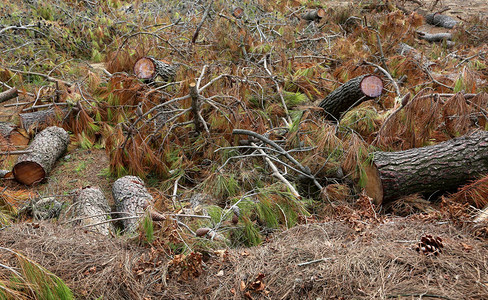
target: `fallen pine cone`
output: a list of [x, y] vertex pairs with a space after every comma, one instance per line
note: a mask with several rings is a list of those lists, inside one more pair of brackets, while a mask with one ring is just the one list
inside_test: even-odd
[[201, 237], [206, 235], [210, 230], [210, 228], [204, 227], [202, 228], [198, 228], [195, 233], [197, 235], [195, 236]]
[[415, 248], [417, 252], [422, 253], [426, 255], [430, 255], [432, 254], [436, 256], [442, 252], [443, 245], [442, 240], [440, 237], [434, 237], [431, 235], [426, 235], [422, 237], [416, 248]]

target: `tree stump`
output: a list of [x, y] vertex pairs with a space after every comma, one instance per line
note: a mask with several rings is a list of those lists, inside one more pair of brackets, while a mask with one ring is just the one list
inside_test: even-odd
[[16, 180], [22, 184], [29, 185], [42, 181], [48, 174], [50, 172], [56, 161], [66, 150], [69, 143], [69, 134], [62, 128], [54, 126], [45, 129], [37, 134], [27, 149], [32, 151], [31, 153], [20, 155], [17, 161], [13, 168], [13, 174]]
[[[124, 213], [119, 216], [122, 217], [129, 217], [140, 216], [141, 218], [147, 206], [149, 206], [154, 200], [147, 190], [143, 181], [139, 177], [133, 176], [125, 176], [115, 181], [112, 190], [117, 211]], [[128, 219], [122, 221], [124, 229], [128, 232], [132, 232], [136, 230], [139, 223], [139, 219]]]
[[73, 201], [73, 212], [70, 216], [74, 219], [81, 219], [75, 222], [76, 225], [85, 226], [89, 226], [88, 228], [105, 235], [108, 235], [112, 227], [111, 223], [101, 223], [108, 220], [110, 209], [108, 202], [101, 190], [97, 187], [92, 187], [88, 186], [77, 191]]
[[153, 81], [158, 75], [165, 81], [172, 81], [176, 75], [176, 67], [168, 62], [164, 61], [158, 60], [152, 57], [142, 57], [135, 62], [134, 69], [134, 73], [136, 77], [142, 80], [149, 81]]
[[404, 195], [419, 193], [429, 196], [436, 192], [440, 192], [454, 189], [472, 179], [488, 173], [488, 132], [480, 131], [470, 135], [466, 135], [435, 145], [395, 152], [375, 152], [372, 164], [366, 169], [367, 180], [365, 189], [368, 195], [373, 198], [376, 204], [392, 200]]
[[453, 18], [449, 16], [440, 14], [427, 14], [425, 18], [427, 24], [431, 24], [432, 25], [446, 28], [451, 29], [457, 25], [458, 21], [457, 21]]
[[379, 77], [372, 75], [363, 75], [350, 80], [337, 89], [330, 93], [326, 98], [322, 100], [319, 106], [325, 110], [328, 119], [339, 120], [341, 115], [364, 101], [380, 96], [383, 89], [383, 82]]
[[309, 21], [317, 21], [324, 17], [326, 15], [326, 11], [322, 8], [318, 8], [320, 9], [312, 10], [307, 12], [302, 15], [302, 19]]

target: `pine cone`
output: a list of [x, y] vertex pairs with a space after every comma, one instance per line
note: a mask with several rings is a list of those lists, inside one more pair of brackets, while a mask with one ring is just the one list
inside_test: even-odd
[[432, 254], [436, 256], [442, 252], [443, 245], [442, 240], [440, 237], [434, 237], [431, 235], [426, 235], [422, 237], [420, 241], [416, 247], [416, 251], [420, 253], [420, 252], [426, 255], [430, 255]]

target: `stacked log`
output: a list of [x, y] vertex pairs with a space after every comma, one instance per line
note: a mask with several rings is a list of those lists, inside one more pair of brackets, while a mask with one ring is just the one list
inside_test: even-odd
[[23, 184], [28, 185], [40, 182], [46, 177], [53, 167], [56, 161], [66, 150], [69, 143], [69, 134], [62, 128], [53, 126], [45, 129], [37, 134], [27, 149], [31, 153], [20, 155], [17, 161], [13, 168], [13, 174], [16, 180]]
[[373, 198], [376, 204], [392, 200], [404, 195], [420, 193], [428, 197], [437, 192], [453, 190], [471, 180], [488, 173], [488, 132], [480, 131], [471, 135], [467, 135], [431, 146], [394, 152], [375, 152], [372, 164], [366, 171], [367, 175], [366, 191], [369, 196]]
[[153, 81], [159, 76], [165, 81], [172, 81], [176, 75], [176, 67], [168, 62], [156, 59], [148, 56], [149, 57], [143, 57], [137, 60], [134, 66], [134, 73], [136, 77], [142, 80], [149, 81]]
[[373, 75], [363, 75], [350, 80], [337, 89], [330, 93], [326, 98], [322, 100], [319, 106], [325, 110], [328, 119], [339, 120], [343, 114], [352, 108], [367, 100], [378, 97], [382, 94], [383, 86], [382, 80], [378, 77]]
[[[119, 216], [122, 217], [136, 217], [138, 216], [142, 218], [145, 210], [154, 200], [147, 190], [143, 181], [143, 180], [135, 176], [125, 176], [115, 181], [112, 190], [117, 212], [124, 213]], [[128, 232], [132, 232], [136, 230], [140, 219], [136, 218], [131, 219], [126, 219], [122, 221], [124, 229]]]
[[73, 209], [72, 218], [78, 220], [74, 223], [77, 225], [83, 226], [100, 233], [106, 235], [110, 233], [112, 227], [111, 223], [107, 222], [110, 212], [110, 208], [107, 200], [100, 189], [97, 187], [92, 187], [88, 186], [77, 191], [73, 201]]

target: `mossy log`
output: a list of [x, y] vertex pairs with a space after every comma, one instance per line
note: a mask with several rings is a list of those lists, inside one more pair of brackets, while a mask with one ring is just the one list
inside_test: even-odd
[[367, 181], [365, 189], [368, 195], [373, 198], [376, 204], [393, 200], [404, 195], [419, 193], [429, 196], [437, 192], [452, 190], [472, 179], [488, 173], [488, 132], [480, 131], [472, 134], [463, 136], [435, 145], [394, 152], [374, 152], [372, 164], [366, 169]]
[[20, 156], [13, 168], [13, 174], [16, 180], [23, 184], [30, 185], [41, 181], [46, 177], [53, 167], [56, 161], [66, 150], [69, 143], [69, 134], [62, 128], [53, 126], [45, 129], [37, 134], [27, 149], [33, 152], [31, 152]]
[[367, 100], [378, 97], [382, 94], [383, 86], [383, 82], [379, 77], [372, 75], [363, 75], [350, 80], [337, 89], [331, 92], [326, 98], [322, 100], [319, 106], [325, 110], [328, 119], [339, 120], [343, 114], [352, 108]]
[[[148, 192], [142, 179], [135, 176], [125, 176], [115, 181], [112, 190], [117, 212], [122, 212], [121, 217], [131, 217], [140, 216], [142, 219], [142, 215], [147, 207], [152, 204], [153, 200], [152, 196]], [[127, 233], [136, 230], [140, 219], [134, 218], [136, 219], [127, 219], [122, 221], [124, 227]]]
[[425, 16], [426, 23], [433, 25], [450, 29], [456, 26], [459, 23], [455, 19], [449, 16], [440, 14], [429, 14]]
[[133, 71], [137, 78], [147, 81], [153, 81], [156, 77], [160, 76], [164, 81], [172, 81], [176, 75], [176, 67], [168, 62], [156, 59], [152, 57], [142, 57], [136, 61]]
[[112, 227], [111, 223], [102, 223], [108, 220], [110, 209], [108, 202], [101, 190], [97, 187], [91, 187], [89, 186], [76, 191], [73, 203], [73, 212], [70, 216], [74, 219], [80, 219], [74, 223], [81, 226], [89, 226], [89, 229], [105, 235], [108, 235]]

